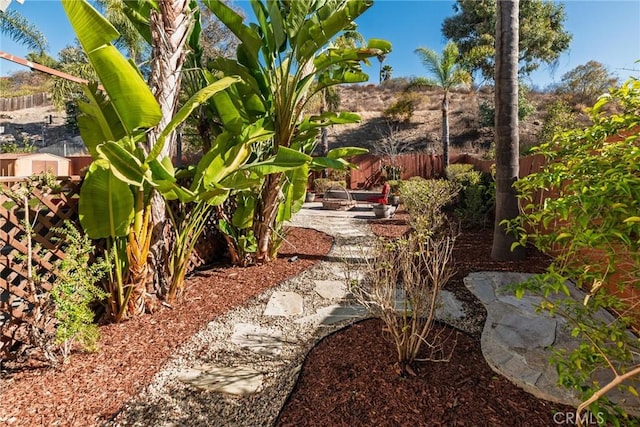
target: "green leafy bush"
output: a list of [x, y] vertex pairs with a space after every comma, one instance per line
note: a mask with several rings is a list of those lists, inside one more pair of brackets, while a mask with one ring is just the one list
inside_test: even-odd
[[[550, 161], [543, 170], [518, 181], [516, 185], [521, 195], [525, 212], [509, 226], [520, 233], [520, 245], [532, 240], [542, 250], [553, 250], [556, 256], [549, 270], [535, 280], [518, 287], [519, 295], [528, 289], [541, 293], [546, 299], [544, 309], [569, 317], [573, 335], [583, 342], [573, 350], [558, 349], [554, 361], [558, 368], [560, 384], [578, 391], [584, 401], [578, 408], [578, 413], [588, 408], [592, 413], [607, 411], [606, 423], [617, 425], [632, 425], [623, 409], [612, 404], [604, 395], [612, 388], [623, 387], [634, 395], [639, 395], [631, 383], [625, 382], [640, 374], [637, 356], [640, 352], [640, 341], [627, 331], [638, 324], [640, 311], [623, 298], [631, 292], [637, 292], [640, 287], [640, 130], [640, 80], [632, 80], [601, 98], [589, 112], [593, 125], [585, 130], [574, 130], [556, 135], [551, 142], [542, 145], [537, 149]], [[559, 302], [549, 297], [559, 294], [569, 294], [567, 283], [569, 279], [586, 292], [586, 296], [581, 302], [566, 298]], [[612, 322], [595, 315], [602, 308], [611, 309], [615, 314]], [[535, 202], [541, 191], [555, 191], [554, 197], [548, 198], [541, 205]], [[614, 377], [609, 383], [602, 384], [602, 370], [613, 370]], [[605, 111], [620, 111], [610, 115]]]
[[400, 189], [400, 193], [405, 207], [410, 215], [411, 227], [419, 233], [424, 233], [429, 234], [438, 229], [444, 224], [444, 217], [442, 210], [445, 206], [456, 198], [460, 189], [459, 184], [448, 180], [422, 179], [411, 179], [403, 182]]
[[450, 164], [445, 172], [447, 179], [454, 182], [458, 183], [463, 186], [473, 184], [479, 184], [481, 177], [481, 172], [474, 170], [473, 165], [469, 164]]
[[393, 122], [409, 122], [413, 115], [420, 100], [420, 96], [413, 92], [404, 92], [397, 101], [383, 111], [383, 117]]
[[561, 100], [557, 100], [550, 105], [544, 120], [542, 127], [537, 136], [540, 144], [552, 143], [554, 135], [559, 135], [564, 131], [574, 128], [577, 116], [567, 102]]
[[108, 294], [96, 285], [106, 274], [110, 268], [109, 262], [99, 259], [95, 262], [91, 262], [91, 256], [94, 251], [93, 243], [87, 236], [78, 231], [72, 223], [65, 221], [64, 227], [53, 230], [64, 236], [65, 248], [65, 258], [57, 263], [57, 277], [51, 292], [52, 298], [55, 304], [55, 316], [57, 320], [56, 331], [56, 344], [60, 346], [64, 358], [68, 358], [74, 342], [78, 342], [85, 351], [96, 351], [99, 334], [98, 328], [94, 321], [94, 314], [90, 307], [92, 303], [106, 298]]
[[460, 192], [454, 212], [462, 227], [466, 229], [486, 228], [490, 222], [490, 214], [493, 208], [495, 200], [495, 187], [493, 179], [489, 174], [482, 174], [481, 172], [474, 170], [472, 165], [462, 164], [455, 164], [449, 166], [446, 172], [448, 179], [460, 185]]

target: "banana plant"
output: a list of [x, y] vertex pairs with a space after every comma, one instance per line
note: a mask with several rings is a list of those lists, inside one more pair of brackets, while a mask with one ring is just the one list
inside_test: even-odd
[[156, 143], [147, 154], [143, 148], [146, 130], [160, 122], [161, 114], [158, 104], [136, 67], [124, 58], [111, 43], [119, 34], [87, 1], [62, 0], [63, 6], [81, 44], [101, 81], [105, 94], [95, 85], [84, 85], [87, 101], [80, 104], [82, 114], [78, 120], [82, 137], [94, 159], [81, 189], [79, 208], [81, 226], [92, 239], [106, 238], [114, 261], [114, 272], [109, 285], [112, 297], [109, 306], [112, 319], [119, 321], [144, 311], [146, 290], [147, 258], [151, 236], [150, 217], [150, 196], [154, 190], [163, 194], [165, 198], [186, 201], [198, 200], [215, 205], [223, 202], [229, 191], [218, 184], [220, 180], [233, 172], [249, 158], [251, 144], [269, 136], [269, 132], [261, 128], [249, 127], [234, 135], [222, 134], [219, 145], [198, 165], [191, 189], [178, 186], [170, 158], [159, 159], [166, 137], [196, 108], [218, 92], [239, 81], [239, 77], [225, 77], [200, 90], [188, 101], [163, 130]]
[[[391, 52], [390, 42], [373, 38], [363, 47], [346, 47], [332, 46], [328, 43], [341, 33], [355, 28], [355, 20], [374, 3], [367, 0], [310, 1], [254, 0], [250, 2], [256, 21], [248, 25], [243, 22], [243, 18], [221, 0], [202, 0], [215, 16], [240, 39], [235, 60], [219, 58], [210, 63], [211, 70], [225, 76], [236, 75], [242, 77], [242, 82], [214, 96], [213, 103], [225, 131], [235, 132], [248, 124], [262, 119], [265, 128], [272, 130], [274, 134], [267, 144], [262, 144], [260, 151], [246, 168], [262, 176], [260, 185], [252, 194], [255, 200], [249, 203], [243, 211], [243, 216], [252, 215], [252, 222], [243, 218], [233, 222], [250, 228], [256, 242], [255, 262], [267, 262], [275, 256], [278, 248], [281, 225], [302, 203], [308, 168], [324, 163], [343, 168], [348, 166], [348, 162], [333, 158], [313, 161], [310, 157], [319, 129], [331, 124], [350, 123], [360, 120], [356, 114], [327, 112], [313, 116], [304, 115], [307, 104], [314, 94], [334, 85], [368, 81], [368, 76], [362, 71], [361, 64], [371, 58]], [[304, 164], [285, 169], [269, 167], [269, 160], [278, 156], [283, 149], [288, 156], [294, 150], [308, 157]]]

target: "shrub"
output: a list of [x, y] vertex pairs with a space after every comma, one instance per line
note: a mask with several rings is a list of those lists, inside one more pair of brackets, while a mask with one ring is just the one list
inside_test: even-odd
[[559, 135], [564, 131], [574, 128], [577, 116], [567, 102], [560, 100], [555, 100], [549, 107], [543, 123], [542, 127], [537, 136], [540, 144], [552, 143], [554, 135]]
[[[562, 386], [577, 390], [584, 401], [578, 408], [577, 419], [587, 407], [592, 413], [607, 412], [606, 424], [628, 425], [632, 422], [624, 411], [607, 400], [605, 394], [611, 389], [624, 386], [632, 395], [639, 395], [633, 386], [623, 382], [640, 374], [640, 365], [636, 357], [640, 352], [640, 341], [627, 331], [638, 326], [638, 309], [625, 300], [623, 295], [637, 292], [640, 285], [640, 218], [638, 214], [640, 197], [640, 130], [640, 80], [631, 80], [620, 88], [611, 91], [608, 96], [601, 98], [589, 112], [593, 125], [585, 130], [575, 130], [556, 135], [552, 143], [542, 144], [538, 150], [550, 161], [544, 169], [517, 182], [524, 206], [524, 213], [510, 224], [510, 228], [520, 233], [520, 245], [532, 240], [540, 249], [554, 251], [556, 257], [546, 273], [518, 288], [518, 296], [528, 288], [545, 296], [544, 309], [569, 317], [573, 335], [581, 339], [582, 343], [574, 349], [558, 349], [554, 359]], [[567, 280], [571, 280], [588, 293], [583, 301], [551, 298], [557, 294], [569, 295]], [[558, 195], [540, 204], [534, 203], [540, 191], [553, 191]], [[606, 321], [596, 314], [602, 308], [613, 309], [615, 321]], [[599, 382], [603, 377], [603, 370], [611, 370], [614, 378], [604, 385]], [[605, 111], [610, 105], [617, 105], [619, 114], [608, 115]], [[630, 302], [637, 305], [637, 298]]]
[[328, 169], [328, 171], [327, 178], [333, 181], [345, 181], [348, 174], [348, 170], [330, 169]]
[[374, 251], [374, 257], [367, 263], [363, 281], [359, 284], [352, 286], [351, 290], [356, 297], [373, 315], [382, 319], [386, 326], [385, 331], [391, 336], [402, 372], [412, 373], [411, 365], [415, 362], [422, 348], [427, 348], [427, 356], [420, 361], [448, 361], [455, 345], [447, 351], [443, 345], [449, 336], [444, 336], [433, 328], [438, 301], [439, 292], [454, 273], [450, 263], [455, 237], [450, 234], [442, 233], [435, 236], [420, 236], [414, 235], [391, 242], [378, 241]]
[[447, 179], [454, 182], [458, 183], [463, 186], [473, 184], [477, 184], [480, 182], [481, 174], [480, 172], [474, 170], [473, 165], [469, 164], [450, 164], [445, 172]]
[[314, 180], [314, 189], [317, 194], [324, 194], [329, 188], [338, 186], [339, 187], [346, 188], [346, 181], [342, 180], [337, 181], [326, 178], [319, 178]]
[[[518, 116], [520, 120], [524, 120], [529, 116], [536, 111], [536, 107], [529, 100], [527, 96], [530, 91], [525, 85], [519, 84], [519, 93]], [[479, 121], [480, 127], [494, 127], [495, 109], [493, 101], [484, 101], [479, 107]]]
[[403, 181], [398, 179], [399, 180], [388, 180], [387, 182], [389, 183], [390, 189], [391, 194], [399, 194], [401, 186]]
[[420, 233], [431, 234], [435, 230], [439, 229], [444, 223], [444, 217], [441, 210], [449, 203], [455, 199], [460, 189], [459, 184], [448, 180], [422, 179], [411, 179], [403, 181], [400, 192], [404, 205], [410, 215], [410, 222], [413, 229]]
[[446, 172], [448, 179], [458, 184], [461, 188], [456, 206], [454, 210], [455, 215], [460, 221], [461, 226], [466, 229], [480, 228], [484, 228], [489, 224], [490, 214], [493, 208], [495, 200], [495, 188], [493, 178], [488, 174], [473, 170], [473, 165], [457, 164], [449, 166]]
[[99, 259], [95, 262], [90, 262], [94, 249], [92, 242], [87, 236], [80, 233], [68, 220], [63, 227], [53, 230], [64, 236], [65, 248], [65, 258], [57, 263], [58, 274], [51, 293], [55, 306], [55, 316], [57, 320], [56, 331], [56, 344], [60, 346], [64, 358], [68, 358], [74, 342], [78, 342], [84, 350], [93, 351], [97, 349], [97, 341], [99, 337], [98, 327], [94, 322], [94, 314], [89, 305], [104, 298], [109, 295], [96, 285], [109, 270], [109, 263]]
[[410, 121], [417, 106], [420, 101], [420, 97], [418, 94], [411, 92], [404, 92], [397, 101], [383, 111], [383, 117], [393, 122], [408, 122]]

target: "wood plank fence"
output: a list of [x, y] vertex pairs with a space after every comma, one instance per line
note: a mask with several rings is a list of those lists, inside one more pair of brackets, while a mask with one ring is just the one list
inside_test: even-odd
[[[350, 171], [350, 178], [348, 185], [350, 189], [363, 188], [368, 188], [378, 183], [380, 176], [384, 174], [383, 170], [386, 165], [392, 165], [401, 167], [401, 179], [407, 179], [414, 176], [420, 176], [426, 179], [444, 177], [442, 156], [422, 153], [413, 153], [396, 156], [392, 159], [388, 157], [381, 157], [369, 154], [357, 156], [351, 160], [359, 168]], [[476, 170], [490, 174], [495, 161], [490, 160], [482, 160], [467, 154], [451, 155], [450, 164], [472, 164]], [[519, 176], [523, 177], [540, 170], [545, 161], [542, 155], [527, 156], [520, 159], [520, 171]]]
[[51, 105], [51, 101], [48, 93], [39, 93], [35, 94], [8, 98], [0, 98], [0, 111], [6, 112], [30, 108], [40, 106]]

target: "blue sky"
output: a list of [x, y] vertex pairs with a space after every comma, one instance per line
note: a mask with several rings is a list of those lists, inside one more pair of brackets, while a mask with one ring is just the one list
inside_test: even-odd
[[[590, 60], [596, 60], [606, 65], [608, 69], [623, 80], [631, 76], [640, 77], [640, 71], [629, 71], [640, 67], [635, 61], [640, 60], [640, 0], [565, 0], [567, 16], [565, 27], [574, 36], [570, 49], [561, 56], [555, 70], [544, 68], [532, 74], [529, 83], [542, 88], [553, 82], [558, 82], [564, 73]], [[393, 77], [425, 76], [425, 71], [414, 51], [420, 45], [440, 51], [446, 42], [441, 33], [441, 25], [445, 17], [453, 15], [453, 1], [437, 0], [379, 0], [358, 20], [359, 30], [367, 38], [382, 38], [393, 42], [393, 51], [384, 63], [393, 66]], [[55, 57], [62, 48], [73, 42], [74, 37], [59, 0], [26, 0], [22, 5], [14, 1], [10, 7], [17, 10], [39, 27], [49, 41], [49, 54]], [[27, 53], [26, 49], [3, 37], [0, 41], [0, 50], [22, 57]], [[13, 71], [25, 68], [0, 59], [0, 75], [4, 76]], [[377, 82], [379, 64], [375, 59], [369, 71], [372, 82]]]

